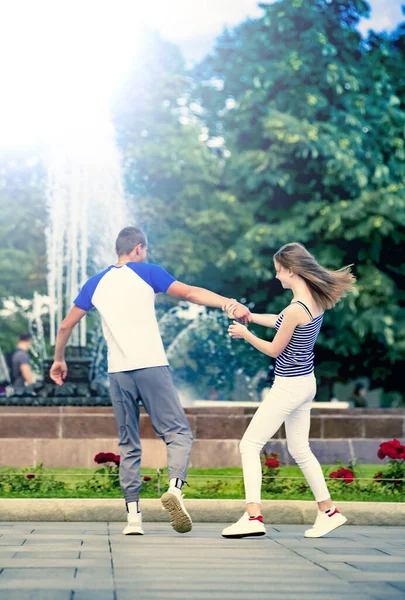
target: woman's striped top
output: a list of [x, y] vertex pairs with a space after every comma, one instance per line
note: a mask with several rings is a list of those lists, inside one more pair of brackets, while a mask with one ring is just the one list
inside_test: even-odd
[[[314, 356], [313, 349], [321, 327], [323, 319], [323, 313], [314, 319], [308, 308], [302, 302], [297, 301], [307, 312], [311, 318], [311, 321], [303, 325], [297, 325], [287, 346], [276, 359], [275, 368], [274, 372], [276, 376], [287, 377], [293, 377], [306, 375], [314, 372]], [[284, 315], [282, 312], [277, 319], [274, 328], [279, 329], [283, 320]]]

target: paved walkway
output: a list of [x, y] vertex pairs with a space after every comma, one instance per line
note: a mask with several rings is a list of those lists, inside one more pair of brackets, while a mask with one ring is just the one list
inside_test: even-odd
[[270, 526], [266, 537], [240, 540], [226, 540], [220, 537], [221, 524], [196, 524], [190, 534], [180, 536], [164, 523], [146, 523], [144, 537], [125, 537], [121, 535], [122, 523], [0, 523], [0, 600], [7, 600], [217, 600], [321, 599], [396, 600], [405, 599], [405, 527], [382, 527], [346, 526], [325, 539], [309, 540], [303, 539], [304, 525]]

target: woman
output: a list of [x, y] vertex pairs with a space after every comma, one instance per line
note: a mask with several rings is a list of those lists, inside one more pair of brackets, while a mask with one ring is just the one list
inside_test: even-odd
[[[232, 538], [265, 535], [266, 531], [261, 513], [261, 485], [262, 475], [260, 457], [261, 450], [268, 440], [277, 432], [281, 425], [285, 423], [288, 450], [302, 470], [318, 504], [318, 513], [313, 527], [305, 532], [305, 537], [321, 537], [345, 523], [347, 519], [336, 509], [331, 500], [319, 462], [312, 453], [309, 446], [310, 415], [311, 405], [316, 393], [316, 382], [314, 374], [313, 349], [322, 324], [324, 311], [331, 308], [344, 296], [353, 289], [355, 279], [348, 266], [336, 271], [325, 270], [303, 246], [297, 243], [291, 243], [282, 247], [274, 256], [276, 276], [284, 289], [292, 289], [293, 301], [278, 315], [266, 315], [252, 314], [250, 320], [256, 324], [275, 328], [277, 332], [272, 342], [265, 341], [252, 334], [245, 326], [235, 321], [229, 328], [229, 336], [244, 339], [264, 354], [276, 358], [274, 383], [269, 393], [256, 412], [240, 443], [246, 499], [246, 512], [238, 522], [223, 530], [222, 536]], [[225, 308], [230, 316], [233, 312], [235, 305], [231, 303]]]

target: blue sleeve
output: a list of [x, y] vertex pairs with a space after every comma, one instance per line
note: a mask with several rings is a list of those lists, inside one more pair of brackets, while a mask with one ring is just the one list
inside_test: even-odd
[[92, 284], [92, 280], [88, 280], [82, 287], [79, 293], [75, 299], [74, 304], [78, 307], [83, 310], [88, 311], [94, 308], [94, 306], [92, 303], [92, 298], [94, 291], [94, 287]]
[[172, 283], [176, 281], [176, 278], [174, 277], [164, 269], [157, 265], [150, 265], [150, 274], [152, 286], [155, 292], [156, 293], [161, 292], [165, 293]]

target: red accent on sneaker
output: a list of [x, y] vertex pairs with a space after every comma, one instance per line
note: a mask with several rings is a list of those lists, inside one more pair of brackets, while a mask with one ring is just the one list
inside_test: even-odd
[[329, 514], [328, 512], [327, 516], [330, 517], [331, 517], [340, 512], [338, 509], [335, 509], [334, 512]]
[[264, 524], [264, 521], [262, 515], [260, 515], [256, 517], [249, 517], [249, 519], [250, 521], [257, 520], [262, 523]]

